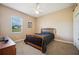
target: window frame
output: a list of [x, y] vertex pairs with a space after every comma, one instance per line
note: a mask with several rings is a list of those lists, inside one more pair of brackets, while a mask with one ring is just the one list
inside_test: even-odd
[[[11, 16], [11, 32], [14, 33], [22, 33], [23, 29], [23, 19], [19, 16]], [[19, 19], [21, 22], [21, 31], [19, 32], [13, 32], [12, 29], [12, 23], [13, 17], [19, 17], [21, 19]]]

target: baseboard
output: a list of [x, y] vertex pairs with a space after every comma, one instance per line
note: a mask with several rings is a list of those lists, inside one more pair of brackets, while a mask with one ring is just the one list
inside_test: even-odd
[[25, 40], [23, 39], [18, 39], [20, 40], [15, 40], [15, 42], [19, 42]]
[[61, 42], [73, 44], [73, 42], [71, 42], [63, 40], [55, 39], [55, 41], [60, 41]]
[[[55, 39], [55, 41], [60, 41], [61, 42], [73, 44], [73, 42], [71, 42], [63, 40]], [[20, 40], [15, 40], [15, 42], [23, 41], [25, 39], [18, 39]]]

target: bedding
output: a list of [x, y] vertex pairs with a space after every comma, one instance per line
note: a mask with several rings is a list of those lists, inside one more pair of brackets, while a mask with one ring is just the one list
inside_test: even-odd
[[[52, 33], [40, 33], [42, 34], [37, 34], [33, 36], [34, 35], [27, 35], [27, 41], [37, 45], [41, 47], [42, 45], [42, 39], [44, 43], [45, 42], [46, 45], [52, 40], [54, 39], [54, 34]], [[40, 36], [44, 38], [38, 38], [35, 36]]]
[[[42, 48], [42, 51], [44, 53], [46, 52], [47, 46], [52, 41], [54, 40], [55, 37], [55, 34], [53, 32], [49, 32], [48, 30], [53, 30], [48, 28], [48, 29], [46, 28], [46, 29], [44, 28], [44, 30], [41, 30], [41, 33], [37, 33], [33, 35], [26, 35], [26, 39], [24, 40], [24, 42], [29, 42]], [[44, 30], [46, 30], [44, 31]], [[47, 30], [47, 31], [46, 31]]]
[[40, 38], [38, 38], [34, 35], [35, 36], [31, 35], [27, 35], [26, 37], [26, 41], [29, 42], [30, 42], [37, 45], [41, 47], [42, 45], [42, 39]]
[[53, 40], [54, 40], [54, 34], [52, 33], [46, 32], [42, 32], [44, 33], [38, 34], [36, 35], [43, 36], [44, 39], [43, 40], [46, 44], [46, 45]]

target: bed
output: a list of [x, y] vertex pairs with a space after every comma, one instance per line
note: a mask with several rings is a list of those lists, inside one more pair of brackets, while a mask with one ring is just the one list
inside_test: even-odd
[[44, 53], [45, 53], [47, 49], [47, 45], [52, 41], [53, 41], [55, 37], [56, 29], [54, 28], [42, 28], [41, 31], [41, 33], [36, 33], [33, 35], [26, 35], [26, 37], [24, 41], [25, 43], [30, 45], [40, 50]]

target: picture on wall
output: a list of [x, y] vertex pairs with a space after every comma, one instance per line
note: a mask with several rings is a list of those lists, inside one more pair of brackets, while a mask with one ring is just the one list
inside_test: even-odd
[[28, 22], [28, 28], [32, 28], [32, 22]]
[[11, 20], [12, 26], [12, 32], [21, 32], [22, 30], [22, 18], [17, 16], [12, 16]]

